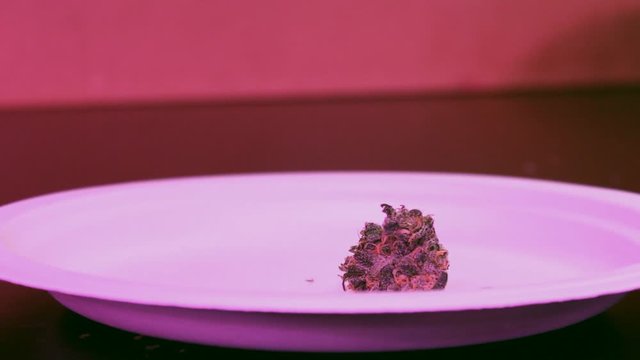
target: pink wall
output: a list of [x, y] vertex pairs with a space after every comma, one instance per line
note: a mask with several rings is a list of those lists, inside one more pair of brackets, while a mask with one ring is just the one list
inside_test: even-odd
[[457, 0], [392, 1], [354, 0], [298, 1], [294, 0], [178, 1], [157, 0], [153, 1], [14, 0], [0, 2], [0, 107], [29, 105], [171, 100], [191, 100], [395, 92], [471, 90], [590, 84], [640, 83], [640, 0], [518, 0]]

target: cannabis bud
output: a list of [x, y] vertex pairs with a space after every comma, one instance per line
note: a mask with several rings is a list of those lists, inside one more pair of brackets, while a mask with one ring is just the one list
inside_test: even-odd
[[425, 216], [417, 209], [407, 210], [403, 204], [398, 210], [387, 204], [381, 204], [382, 210], [386, 216], [381, 226], [374, 223], [366, 223], [361, 231], [358, 244], [349, 248], [351, 253], [338, 268], [345, 273], [342, 276], [344, 290], [359, 291], [401, 291], [443, 289], [447, 283], [449, 263], [447, 250], [442, 247], [436, 235], [433, 217], [429, 215]]

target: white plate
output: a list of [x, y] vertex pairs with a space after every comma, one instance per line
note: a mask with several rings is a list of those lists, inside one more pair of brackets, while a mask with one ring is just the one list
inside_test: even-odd
[[[141, 182], [77, 190], [26, 200], [0, 208], [0, 279], [49, 291], [65, 305], [94, 320], [143, 334], [200, 343], [264, 349], [346, 351], [407, 349], [459, 345], [516, 337], [564, 326], [604, 310], [626, 292], [640, 288], [640, 195], [570, 184], [486, 176], [408, 173], [301, 173], [240, 176], [220, 176]], [[437, 234], [450, 253], [449, 283], [443, 292], [344, 294], [337, 269], [365, 221], [382, 221], [379, 204], [383, 202], [417, 208], [434, 215]]]

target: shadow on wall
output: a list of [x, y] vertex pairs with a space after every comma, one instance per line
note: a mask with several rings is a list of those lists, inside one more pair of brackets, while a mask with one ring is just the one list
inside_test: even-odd
[[[631, 12], [595, 16], [580, 26], [558, 33], [543, 46], [521, 62], [524, 66], [520, 70], [537, 77], [535, 82], [542, 85], [559, 80], [575, 83], [594, 82], [598, 84], [640, 84], [640, 76], [637, 71], [640, 67], [640, 8]], [[634, 78], [630, 78], [628, 74], [633, 74]]]

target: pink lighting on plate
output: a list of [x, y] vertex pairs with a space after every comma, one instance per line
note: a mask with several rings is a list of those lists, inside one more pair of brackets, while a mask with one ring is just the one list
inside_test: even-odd
[[[604, 311], [625, 293], [640, 288], [639, 194], [568, 184], [501, 177], [423, 173], [346, 173], [293, 173], [172, 179], [84, 189], [36, 198], [0, 207], [0, 279], [52, 292], [57, 299], [82, 315], [113, 326], [149, 335], [207, 344], [267, 349], [343, 351], [392, 350], [462, 345], [530, 335], [568, 325]], [[441, 291], [349, 293], [342, 290], [338, 267], [358, 235], [362, 223], [379, 218], [379, 203], [383, 201], [417, 207], [434, 214], [438, 235], [450, 252], [449, 284]]]

